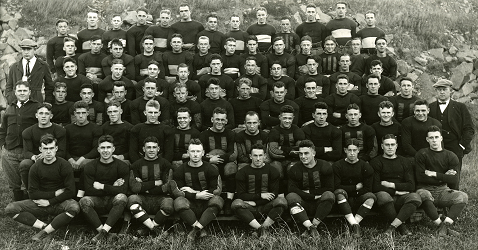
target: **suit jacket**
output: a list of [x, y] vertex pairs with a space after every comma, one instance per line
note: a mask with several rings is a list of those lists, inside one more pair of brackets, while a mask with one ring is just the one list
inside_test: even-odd
[[[54, 99], [53, 94], [54, 86], [50, 72], [48, 64], [39, 58], [37, 57], [35, 64], [31, 70], [31, 73], [27, 81], [30, 83], [30, 88], [31, 92], [30, 99], [34, 100], [40, 103], [42, 103], [44, 100], [42, 93], [42, 86], [44, 86], [45, 94], [45, 102], [53, 103]], [[11, 66], [9, 71], [9, 75], [6, 86], [6, 95], [7, 103], [11, 103], [17, 100], [15, 95], [14, 90], [15, 83], [21, 80], [24, 74], [23, 71], [22, 58]]]
[[[472, 150], [471, 146], [471, 142], [474, 136], [474, 125], [470, 114], [465, 104], [451, 100], [450, 101], [447, 107], [448, 111], [448, 115], [446, 118], [448, 123], [450, 127], [451, 133], [455, 134], [458, 139], [460, 144], [465, 147], [464, 152], [466, 154]], [[429, 115], [434, 118], [438, 120], [440, 109], [438, 103], [435, 101], [429, 105], [430, 111]]]

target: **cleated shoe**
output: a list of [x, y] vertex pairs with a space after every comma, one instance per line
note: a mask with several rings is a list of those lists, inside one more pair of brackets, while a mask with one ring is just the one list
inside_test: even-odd
[[106, 230], [102, 229], [101, 229], [99, 233], [94, 237], [93, 236], [92, 241], [97, 243], [103, 241], [107, 239], [109, 233]]
[[412, 233], [405, 224], [402, 224], [397, 228], [401, 235], [404, 236], [410, 236], [414, 235]]
[[197, 238], [199, 232], [201, 231], [200, 228], [196, 227], [192, 227], [194, 228], [191, 230], [187, 236], [188, 241], [195, 241]]
[[352, 228], [353, 236], [356, 238], [360, 238], [362, 235], [361, 228], [359, 224], [354, 224], [350, 227]]
[[49, 234], [43, 230], [40, 231], [31, 238], [34, 241], [40, 242], [45, 240], [49, 240], [53, 237], [52, 234]]
[[388, 235], [392, 237], [393, 237], [394, 233], [396, 230], [396, 228], [394, 226], [390, 225], [389, 226], [385, 231], [384, 234]]

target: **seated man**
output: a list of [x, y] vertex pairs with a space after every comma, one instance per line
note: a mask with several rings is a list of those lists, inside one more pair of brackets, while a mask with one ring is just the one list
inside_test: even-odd
[[[417, 183], [417, 192], [420, 196], [422, 201], [422, 206], [429, 217], [436, 225], [440, 225], [437, 230], [438, 237], [447, 235], [458, 236], [461, 234], [450, 228], [464, 209], [468, 202], [468, 195], [461, 191], [449, 189], [448, 185], [452, 185], [459, 181], [456, 169], [459, 165], [459, 158], [452, 152], [443, 148], [442, 143], [443, 139], [440, 127], [431, 125], [428, 130], [426, 139], [429, 144], [428, 148], [419, 149], [415, 157], [415, 172]], [[435, 206], [439, 208], [447, 208], [448, 212], [444, 220], [441, 220], [436, 211]]]
[[209, 79], [205, 85], [206, 90], [207, 94], [205, 99], [200, 103], [201, 109], [201, 118], [202, 128], [199, 130], [205, 130], [212, 126], [212, 119], [214, 112], [215, 108], [220, 108], [225, 110], [228, 118], [227, 128], [232, 129], [235, 127], [234, 112], [232, 105], [223, 97], [223, 89], [221, 86], [220, 79], [214, 77]]
[[199, 138], [200, 132], [195, 128], [191, 126], [192, 116], [190, 109], [186, 107], [181, 107], [177, 109], [175, 116], [177, 121], [177, 125], [174, 130], [174, 136], [173, 153], [172, 166], [173, 170], [189, 160], [189, 156], [187, 152], [190, 140], [194, 138]]
[[[89, 121], [98, 125], [101, 126], [103, 123], [104, 107], [103, 102], [100, 102], [92, 99], [95, 96], [92, 84], [83, 84], [80, 89], [80, 93], [81, 101], [87, 104], [88, 117], [87, 117]], [[73, 123], [76, 123], [75, 117], [71, 117], [73, 118]], [[70, 112], [72, 113], [75, 111], [73, 110]]]
[[[188, 100], [195, 101], [200, 104], [202, 101], [201, 89], [197, 81], [189, 79], [190, 72], [187, 65], [183, 63], [178, 65], [177, 74], [177, 80], [170, 84], [168, 86], [167, 90], [162, 90], [168, 92], [167, 95], [170, 102], [174, 101], [174, 96], [175, 88], [180, 85], [185, 85], [188, 95], [186, 96]], [[164, 92], [163, 95], [164, 97]]]
[[120, 102], [114, 101], [107, 104], [107, 108], [106, 112], [110, 120], [102, 125], [103, 135], [111, 135], [115, 140], [114, 147], [115, 145], [115, 150], [113, 156], [118, 159], [123, 161], [129, 165], [132, 163], [129, 161], [130, 131], [132, 129], [133, 125], [126, 121], [122, 121], [122, 115], [123, 111]]
[[104, 74], [107, 76], [112, 74], [111, 69], [114, 59], [121, 59], [125, 68], [124, 76], [131, 80], [135, 80], [135, 70], [134, 57], [128, 54], [125, 54], [123, 44], [118, 38], [114, 38], [116, 39], [111, 40], [111, 44], [110, 49], [111, 54], [104, 58], [101, 63]]
[[[81, 100], [81, 98], [79, 94], [81, 90], [81, 86], [85, 84], [92, 84], [91, 80], [85, 76], [77, 73], [77, 63], [74, 59], [70, 58], [66, 58], [63, 63], [65, 74], [64, 76], [61, 76], [56, 79], [56, 82], [64, 82], [68, 86], [67, 91], [66, 100], [68, 101], [75, 102]], [[95, 87], [98, 85], [94, 85]]]
[[[334, 180], [335, 191], [334, 192], [340, 212], [344, 214], [347, 221], [351, 226], [355, 237], [361, 237], [362, 233], [359, 224], [370, 211], [376, 200], [376, 196], [372, 193], [373, 177], [373, 168], [366, 162], [358, 158], [358, 156], [360, 149], [360, 143], [356, 138], [351, 138], [346, 141], [344, 149], [347, 158], [338, 161], [333, 164]], [[354, 217], [352, 212], [352, 208], [357, 209]]]
[[279, 81], [274, 83], [270, 93], [272, 97], [271, 99], [268, 99], [261, 103], [260, 107], [261, 111], [261, 119], [267, 130], [275, 126], [280, 124], [280, 119], [278, 118], [282, 108], [286, 105], [291, 106], [294, 110], [292, 123], [297, 124], [298, 122], [299, 106], [293, 101], [285, 98], [288, 92], [285, 87], [284, 83]]
[[[261, 122], [258, 113], [253, 111], [249, 111], [245, 116], [245, 129], [241, 131], [235, 135], [235, 140], [237, 151], [238, 157], [237, 155], [238, 170], [245, 166], [251, 163], [250, 154], [252, 149], [252, 145], [256, 144], [260, 144], [267, 145], [268, 141], [268, 133], [267, 133], [259, 128]], [[270, 160], [268, 156], [268, 152], [266, 152], [266, 157], [265, 161], [267, 164]]]
[[151, 78], [152, 77], [148, 77], [144, 79], [143, 93], [144, 92], [143, 96], [137, 98], [130, 103], [131, 116], [132, 124], [135, 125], [141, 123], [146, 122], [147, 119], [145, 111], [145, 107], [148, 101], [153, 100], [158, 102], [161, 108], [159, 115], [159, 121], [165, 123], [165, 124], [169, 123], [170, 119], [169, 102], [166, 98], [158, 95], [157, 79]]
[[172, 121], [171, 124], [178, 125], [177, 118], [177, 111], [181, 108], [188, 108], [191, 116], [195, 122], [191, 124], [197, 129], [202, 129], [202, 120], [201, 107], [199, 103], [189, 98], [188, 97], [189, 92], [187, 88], [187, 85], [182, 83], [178, 83], [175, 87], [172, 94], [173, 98], [170, 102], [170, 116]]
[[143, 48], [143, 54], [138, 54], [134, 57], [135, 75], [136, 79], [130, 79], [133, 80], [140, 81], [149, 76], [148, 68], [151, 61], [154, 61], [158, 63], [158, 71], [159, 69], [158, 76], [159, 78], [164, 79], [165, 75], [164, 74], [164, 68], [162, 58], [163, 53], [155, 51], [154, 46], [154, 40], [153, 36], [149, 35], [145, 35], [142, 39], [141, 44]]
[[[297, 79], [296, 86], [296, 95], [299, 97], [305, 96], [305, 84], [311, 81], [311, 77], [317, 86], [315, 90], [315, 94], [320, 97], [324, 98], [329, 95], [331, 87], [329, 78], [321, 74], [319, 70], [319, 63], [320, 61], [318, 57], [314, 56], [308, 56], [305, 61], [307, 63], [303, 66], [307, 67], [307, 73], [301, 76]], [[336, 91], [332, 92], [335, 93]]]
[[63, 127], [71, 123], [71, 116], [70, 111], [74, 103], [66, 100], [67, 92], [67, 87], [66, 83], [62, 82], [55, 82], [55, 86], [53, 94], [55, 100], [52, 104], [51, 112], [53, 117], [51, 118], [51, 122], [55, 123]]
[[[92, 161], [87, 164], [84, 169], [84, 179], [85, 195], [79, 202], [82, 211], [87, 221], [99, 232], [92, 240], [96, 243], [107, 239], [111, 228], [122, 215], [128, 200], [126, 194], [128, 189], [129, 171], [127, 164], [113, 157], [113, 153], [115, 149], [113, 136], [107, 135], [103, 135], [98, 140], [98, 147], [97, 149], [100, 154], [100, 158]], [[98, 212], [105, 212], [109, 214], [104, 225], [98, 217]]]
[[315, 79], [313, 78], [308, 78], [304, 84], [304, 89], [305, 95], [301, 96], [293, 101], [299, 106], [299, 111], [298, 126], [303, 126], [307, 123], [313, 120], [313, 114], [315, 110], [314, 106], [316, 103], [324, 101], [324, 98], [316, 94], [316, 92], [319, 87]]
[[415, 101], [419, 100], [418, 96], [414, 95], [414, 86], [415, 84], [412, 79], [407, 77], [401, 78], [399, 83], [400, 85], [400, 94], [392, 97], [389, 97], [389, 101], [393, 103], [395, 115], [394, 117], [397, 121], [401, 123], [404, 119], [408, 117], [413, 116], [414, 110], [414, 105]]
[[124, 69], [125, 71], [124, 62], [120, 59], [114, 59], [111, 63], [111, 74], [107, 75], [98, 85], [98, 101], [104, 103], [108, 103], [113, 97], [112, 92], [114, 85], [115, 81], [121, 81], [125, 83], [126, 93], [125, 98], [129, 100], [134, 100], [135, 96], [136, 96], [135, 91], [135, 86], [133, 82], [128, 78], [124, 76]]
[[[378, 60], [373, 60], [370, 64], [370, 71], [364, 73], [375, 75], [379, 77], [380, 87], [378, 93], [386, 97], [390, 97], [396, 95], [397, 91], [395, 85], [391, 79], [386, 76], [382, 75], [383, 71], [382, 61]], [[366, 94], [367, 90], [366, 85], [368, 82], [368, 76], [364, 76], [362, 79], [362, 95]]]
[[354, 94], [348, 92], [349, 83], [349, 79], [347, 75], [342, 74], [337, 76], [337, 81], [336, 86], [337, 92], [330, 95], [325, 98], [325, 101], [328, 106], [328, 114], [330, 114], [327, 121], [331, 123], [331, 124], [335, 126], [339, 126], [343, 125], [347, 123], [347, 118], [344, 116], [347, 112], [347, 108], [350, 104], [354, 103], [355, 104], [360, 105], [360, 99]]
[[244, 77], [242, 78], [238, 78], [236, 82], [236, 86], [238, 94], [236, 98], [230, 98], [229, 102], [233, 108], [236, 127], [233, 131], [238, 132], [245, 128], [245, 124], [243, 119], [247, 112], [253, 111], [259, 113], [260, 111], [260, 105], [262, 102], [262, 100], [251, 93], [253, 88], [253, 82], [248, 78]]
[[[283, 212], [287, 207], [287, 202], [285, 198], [278, 196], [280, 180], [280, 174], [274, 167], [264, 162], [266, 153], [265, 146], [261, 144], [254, 144], [252, 148], [250, 156], [253, 163], [242, 168], [236, 175], [236, 184], [237, 199], [233, 200], [232, 208], [239, 219], [246, 222], [255, 230], [254, 235], [258, 237], [262, 236], [271, 225], [280, 218]], [[266, 217], [265, 221], [261, 224], [256, 220], [262, 217]]]
[[[41, 160], [38, 160], [32, 167], [29, 174], [30, 182], [28, 187], [30, 199], [9, 203], [5, 209], [5, 214], [12, 217], [16, 221], [26, 225], [42, 230], [33, 236], [31, 240], [40, 241], [51, 238], [53, 232], [61, 227], [66, 225], [80, 212], [80, 208], [77, 202], [72, 199], [75, 195], [75, 186], [72, 168], [70, 164], [62, 158], [55, 156], [58, 150], [57, 141], [51, 134], [46, 134], [41, 137], [40, 142]], [[37, 218], [37, 216], [44, 216], [47, 215], [55, 215], [53, 221], [48, 225]]]
[[[256, 57], [252, 56], [249, 56], [244, 59], [245, 61], [244, 66], [245, 70], [244, 74], [234, 81], [236, 88], [241, 80], [241, 79], [246, 78], [251, 81], [250, 87], [251, 91], [250, 89], [251, 94], [250, 95], [258, 98], [264, 101], [267, 95], [267, 80], [261, 74], [257, 72], [258, 65], [257, 61], [258, 61]], [[238, 98], [239, 92], [237, 88], [233, 96]]]
[[164, 75], [162, 78], [160, 75], [162, 71], [161, 70], [162, 65], [158, 62], [154, 60], [152, 60], [147, 63], [146, 67], [147, 68], [143, 70], [146, 71], [146, 75], [136, 84], [134, 85], [136, 95], [135, 98], [143, 97], [144, 93], [144, 89], [143, 88], [145, 84], [145, 80], [148, 78], [155, 79], [156, 81], [156, 86], [158, 91], [155, 96], [160, 96], [166, 98], [167, 100], [170, 96], [169, 90], [168, 90], [171, 85], [164, 79]]
[[363, 121], [368, 125], [371, 125], [376, 122], [380, 122], [380, 118], [378, 115], [379, 108], [379, 104], [384, 101], [388, 101], [387, 97], [385, 97], [379, 94], [378, 91], [380, 87], [379, 77], [375, 75], [369, 75], [367, 81], [366, 87], [367, 89], [367, 93], [359, 96], [360, 100], [361, 100], [362, 116]]
[[[144, 158], [139, 160], [132, 164], [131, 168], [132, 172], [129, 181], [130, 190], [134, 193], [128, 197], [128, 207], [132, 213], [133, 217], [146, 226], [154, 235], [159, 236], [162, 232], [161, 227], [165, 224], [165, 220], [174, 212], [173, 203], [173, 199], [168, 195], [173, 193], [179, 196], [184, 196], [183, 192], [179, 191], [174, 181], [170, 180], [172, 177], [171, 164], [165, 159], [158, 155], [159, 151], [159, 143], [157, 137], [147, 137], [143, 144]], [[150, 219], [148, 214], [155, 214], [154, 219]], [[140, 235], [145, 234], [142, 231]]]
[[373, 190], [377, 198], [377, 204], [381, 211], [385, 216], [387, 220], [391, 223], [385, 232], [391, 236], [397, 228], [401, 235], [408, 236], [412, 235], [404, 223], [406, 222], [421, 204], [421, 199], [419, 195], [414, 192], [415, 188], [415, 180], [413, 170], [412, 162], [408, 159], [402, 156], [396, 154], [398, 143], [397, 137], [392, 134], [387, 134], [382, 139], [381, 146], [383, 150], [383, 154], [373, 159], [370, 163], [374, 170]]
[[[393, 104], [389, 101], [382, 101], [379, 105], [378, 117], [380, 117], [380, 121], [374, 123], [370, 126], [375, 130], [377, 141], [381, 140], [384, 136], [388, 134], [394, 134], [397, 138], [397, 142], [401, 142], [401, 126], [399, 122], [394, 121], [394, 108]], [[377, 147], [377, 155], [382, 155], [383, 151], [382, 147]], [[399, 155], [401, 155], [401, 150], [402, 146], [398, 145], [396, 152]]]
[[[286, 197], [290, 210], [290, 212], [296, 223], [304, 225], [307, 229], [303, 235], [305, 236], [308, 234], [315, 238], [319, 237], [317, 227], [330, 212], [335, 202], [333, 171], [331, 164], [323, 160], [315, 160], [316, 152], [314, 144], [309, 140], [304, 140], [299, 143], [299, 157], [301, 162], [297, 163], [290, 169], [288, 187], [289, 193]], [[308, 215], [313, 215], [313, 219], [311, 222]]]
[[219, 196], [221, 193], [221, 184], [219, 180], [219, 174], [217, 169], [207, 162], [203, 162], [204, 150], [200, 140], [196, 139], [192, 139], [189, 144], [188, 148], [189, 162], [182, 164], [174, 173], [173, 180], [175, 180], [179, 189], [185, 193], [185, 197], [179, 197], [174, 200], [174, 208], [184, 222], [193, 228], [188, 235], [188, 240], [195, 240], [200, 232], [200, 236], [205, 236], [206, 234], [204, 227], [208, 225], [217, 215], [222, 208], [224, 203], [223, 199]]

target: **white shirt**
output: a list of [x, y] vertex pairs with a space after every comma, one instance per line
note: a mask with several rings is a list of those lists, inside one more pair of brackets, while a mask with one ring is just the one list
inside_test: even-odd
[[[448, 99], [445, 103], [447, 104], [445, 104], [440, 105], [439, 103], [439, 107], [441, 111], [441, 113], [445, 113], [444, 112], [448, 105], [450, 101], [450, 99]], [[440, 102], [438, 99], [437, 102]]]
[[[35, 56], [29, 61], [30, 73], [31, 73], [34, 66], [36, 62], [37, 58]], [[22, 60], [23, 72], [24, 76], [26, 76], [26, 71], [27, 73], [26, 67], [27, 61], [24, 57]]]
[[17, 107], [20, 108], [25, 104], [25, 103], [29, 101], [29, 99], [25, 100], [27, 101], [24, 101], [23, 105], [22, 104], [18, 99], [17, 101]]

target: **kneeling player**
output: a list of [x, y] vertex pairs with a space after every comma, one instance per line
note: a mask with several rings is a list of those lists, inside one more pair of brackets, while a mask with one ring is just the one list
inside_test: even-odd
[[[360, 142], [356, 138], [347, 139], [344, 150], [346, 154], [346, 158], [338, 161], [333, 164], [334, 180], [335, 191], [334, 192], [339, 209], [345, 216], [345, 218], [351, 226], [355, 237], [361, 237], [361, 230], [359, 224], [367, 213], [370, 211], [373, 205], [376, 200], [376, 196], [372, 193], [373, 177], [373, 168], [366, 162], [358, 158]], [[352, 212], [352, 207], [355, 208], [359, 206], [355, 217]]]
[[[282, 197], [278, 197], [280, 178], [280, 174], [277, 169], [268, 164], [264, 163], [265, 153], [265, 147], [261, 144], [254, 144], [250, 156], [252, 160], [251, 164], [240, 169], [236, 175], [236, 190], [238, 199], [235, 199], [232, 204], [232, 208], [237, 216], [242, 220], [247, 222], [253, 228], [257, 230], [253, 233], [257, 236], [261, 236], [274, 222], [280, 218], [283, 212], [287, 207], [287, 203], [286, 199]], [[268, 216], [262, 225], [255, 218]]]
[[[129, 179], [130, 189], [135, 194], [128, 196], [128, 206], [135, 218], [137, 219], [158, 236], [161, 232], [160, 226], [164, 225], [165, 220], [174, 212], [173, 203], [173, 199], [167, 194], [174, 194], [177, 196], [184, 196], [183, 192], [179, 191], [174, 181], [168, 179], [172, 177], [171, 164], [166, 160], [158, 155], [159, 151], [159, 143], [157, 137], [147, 137], [143, 144], [144, 158], [137, 161], [131, 166], [132, 174]], [[150, 219], [148, 213], [152, 213], [156, 214], [153, 220]]]
[[[177, 182], [177, 186], [185, 193], [185, 197], [179, 197], [174, 200], [174, 206], [175, 210], [183, 221], [187, 224], [193, 227], [188, 236], [188, 240], [195, 240], [199, 233], [201, 238], [206, 235], [204, 228], [213, 220], [222, 208], [224, 204], [224, 200], [219, 196], [221, 193], [221, 187], [218, 183], [219, 174], [217, 169], [208, 162], [203, 162], [204, 150], [202, 143], [199, 139], [191, 139], [188, 147], [189, 161], [183, 164], [175, 170], [173, 179]], [[196, 217], [200, 217], [199, 221]]]
[[[412, 234], [403, 223], [412, 215], [421, 204], [420, 196], [414, 192], [415, 188], [415, 184], [412, 165], [410, 160], [404, 157], [396, 155], [396, 151], [398, 146], [396, 136], [392, 134], [387, 134], [382, 139], [382, 147], [384, 154], [373, 159], [370, 163], [374, 170], [374, 178], [373, 189], [377, 198], [377, 203], [381, 211], [391, 223], [385, 233], [391, 235], [397, 228], [402, 235], [410, 236]], [[397, 215], [397, 208], [400, 209]]]
[[[309, 235], [313, 237], [318, 237], [317, 227], [330, 212], [335, 201], [335, 197], [333, 193], [334, 187], [333, 171], [330, 163], [319, 159], [315, 159], [316, 153], [314, 144], [309, 140], [304, 140], [299, 143], [299, 157], [301, 162], [297, 163], [290, 169], [288, 177], [289, 177], [288, 187], [289, 193], [286, 197], [290, 210], [290, 212], [295, 221], [303, 225], [307, 228], [303, 235], [305, 236]], [[308, 214], [314, 214], [312, 222], [309, 219]]]
[[[54, 231], [59, 228], [68, 224], [74, 216], [78, 214], [80, 210], [78, 203], [72, 199], [75, 194], [75, 185], [72, 166], [66, 160], [55, 157], [58, 150], [57, 141], [51, 134], [46, 134], [40, 138], [40, 150], [42, 155], [42, 159], [35, 162], [31, 168], [29, 174], [29, 193], [30, 199], [9, 203], [5, 209], [5, 214], [9, 215], [17, 222], [42, 230], [32, 237], [32, 240], [39, 241], [49, 238]], [[57, 215], [49, 225], [37, 219], [37, 216], [51, 215]]]

